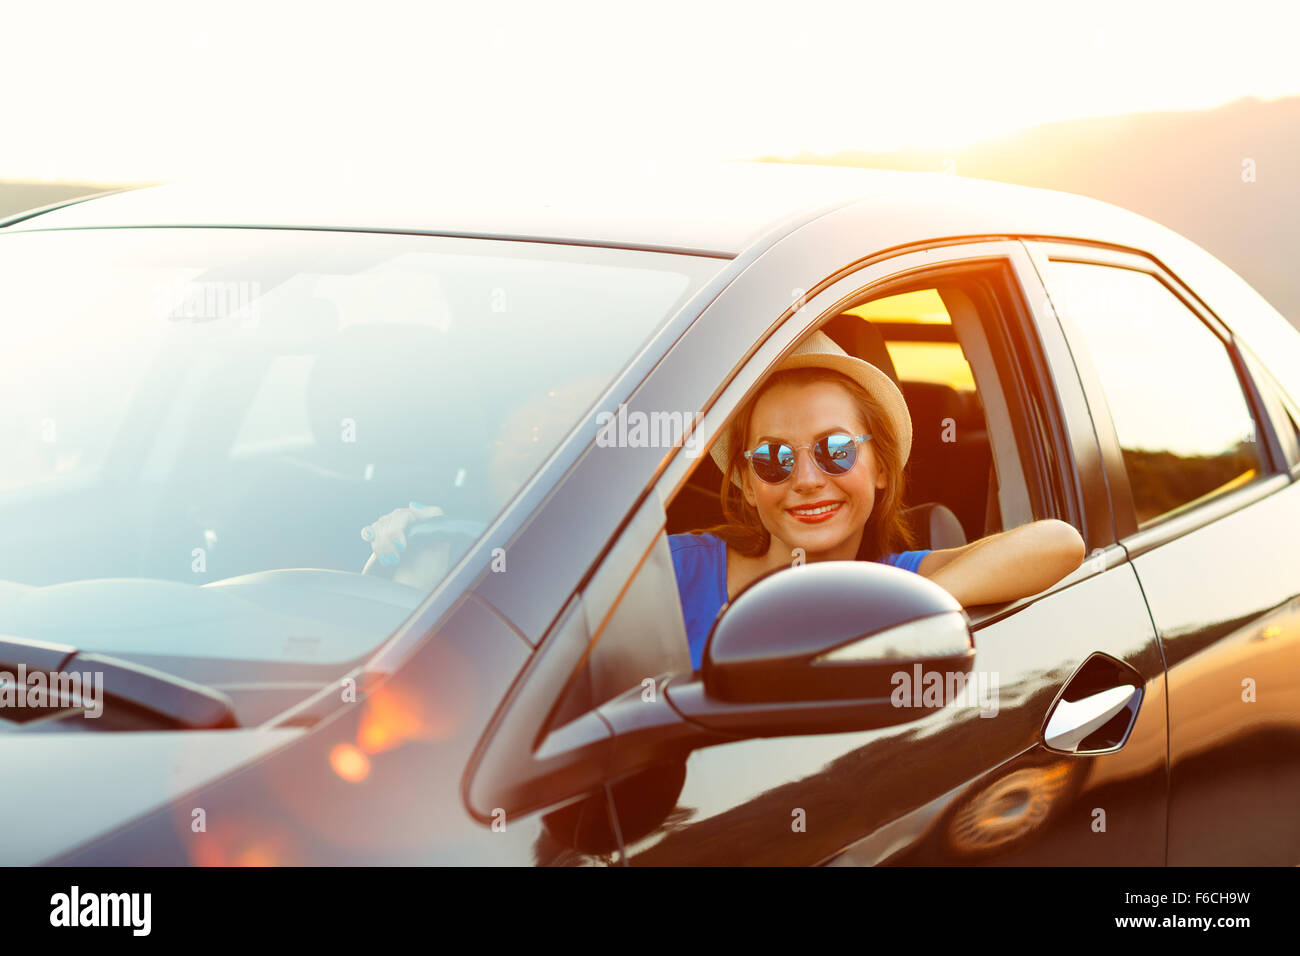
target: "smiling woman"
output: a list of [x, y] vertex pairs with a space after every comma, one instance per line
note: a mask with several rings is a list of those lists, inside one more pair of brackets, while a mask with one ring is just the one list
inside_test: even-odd
[[725, 523], [699, 533], [671, 535], [669, 540], [694, 668], [699, 669], [710, 630], [721, 608], [760, 577], [784, 567], [817, 561], [867, 559], [922, 574], [947, 588], [964, 606], [1010, 600], [1041, 591], [1079, 566], [1084, 556], [1084, 541], [1072, 526], [1057, 520], [1037, 521], [957, 548], [910, 550], [917, 543], [903, 518], [904, 470], [912, 443], [912, 425], [903, 396], [885, 374], [867, 362], [848, 356], [824, 333], [816, 332], [791, 354], [743, 407], [711, 451], [724, 476], [721, 494]]

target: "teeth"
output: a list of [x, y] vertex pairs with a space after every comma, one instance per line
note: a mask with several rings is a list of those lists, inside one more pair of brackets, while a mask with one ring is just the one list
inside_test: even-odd
[[816, 515], [826, 513], [836, 509], [840, 506], [838, 503], [823, 506], [813, 509], [791, 509], [792, 513], [798, 515]]

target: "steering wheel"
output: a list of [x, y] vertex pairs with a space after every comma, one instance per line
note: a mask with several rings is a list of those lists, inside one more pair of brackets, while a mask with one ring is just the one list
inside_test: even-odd
[[423, 583], [424, 579], [438, 580], [449, 566], [452, 555], [457, 553], [457, 539], [477, 540], [486, 527], [486, 523], [462, 519], [454, 519], [441, 515], [415, 522], [405, 529], [407, 548], [396, 565], [382, 565], [374, 552], [370, 554], [361, 571], [364, 575], [389, 576], [400, 583]]

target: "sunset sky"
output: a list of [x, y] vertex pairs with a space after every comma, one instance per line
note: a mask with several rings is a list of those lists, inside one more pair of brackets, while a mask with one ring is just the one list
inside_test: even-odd
[[843, 149], [890, 150], [908, 145], [946, 150], [1043, 122], [1145, 110], [1206, 108], [1248, 95], [1268, 99], [1300, 92], [1293, 40], [1300, 17], [1293, 2], [1047, 4], [1040, 2], [825, 3], [707, 3], [672, 0], [636, 8], [599, 2], [538, 4], [292, 3], [240, 0], [208, 5], [128, 0], [113, 4], [35, 4], [7, 17], [0, 81], [6, 93], [0, 178], [129, 182], [288, 168], [349, 175], [360, 169], [426, 174], [450, 158], [523, 156], [540, 163], [568, 154], [649, 158], [736, 158]]

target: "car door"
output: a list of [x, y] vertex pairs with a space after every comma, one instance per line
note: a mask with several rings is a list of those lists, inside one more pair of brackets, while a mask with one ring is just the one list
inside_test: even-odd
[[[720, 741], [684, 754], [648, 745], [599, 706], [622, 692], [640, 693], [647, 702], [694, 677], [683, 659], [685, 636], [665, 535], [665, 509], [706, 447], [702, 439], [665, 456], [665, 464], [552, 635], [568, 637], [570, 672], [555, 667], [544, 729], [559, 727], [573, 739], [601, 738], [578, 777], [603, 767], [622, 857], [631, 864], [1020, 862], [1025, 863], [1160, 863], [1164, 858], [1166, 738], [1163, 669], [1153, 629], [1131, 566], [1117, 547], [1091, 424], [1058, 327], [1043, 324], [1042, 293], [1022, 245], [1008, 240], [917, 250], [878, 261], [818, 285], [793, 268], [750, 269], [697, 320], [627, 404], [628, 414], [702, 408], [695, 432], [711, 441], [758, 380], [799, 338], [846, 307], [930, 274], [953, 276], [974, 269], [989, 292], [983, 376], [1006, 400], [989, 426], [1000, 433], [1002, 519], [1009, 527], [1035, 518], [1060, 517], [1080, 525], [1093, 554], [1083, 567], [1047, 592], [1009, 605], [970, 610], [978, 674], [990, 690], [984, 707], [944, 706], [892, 727], [857, 732]], [[1113, 716], [1091, 734], [1054, 732], [1052, 748], [1043, 734], [1053, 716], [1065, 722], [1129, 689]], [[484, 773], [480, 805], [529, 784], [504, 758]]]
[[1054, 305], [1063, 317], [1094, 417], [1115, 508], [1120, 543], [1129, 555], [1153, 615], [1168, 670], [1170, 732], [1169, 861], [1170, 865], [1296, 865], [1300, 859], [1300, 643], [1300, 552], [1293, 531], [1300, 526], [1300, 490], [1292, 474], [1296, 461], [1295, 427], [1259, 358], [1249, 355], [1225, 324], [1232, 316], [1214, 316], [1178, 278], [1142, 255], [1057, 243], [1038, 243], [1033, 251]]

